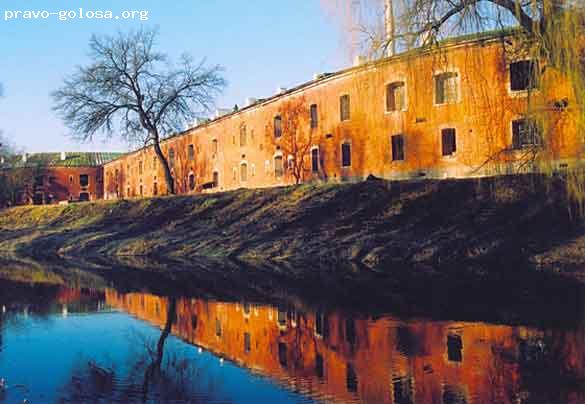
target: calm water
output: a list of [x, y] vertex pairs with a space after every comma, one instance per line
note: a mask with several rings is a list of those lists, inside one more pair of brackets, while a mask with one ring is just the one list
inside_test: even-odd
[[5, 266], [0, 284], [0, 377], [6, 380], [7, 388], [0, 395], [0, 402], [15, 403], [90, 402], [303, 403], [307, 402], [374, 403], [584, 403], [585, 326], [581, 322], [561, 327], [541, 327], [399, 316], [390, 312], [375, 313], [316, 304], [297, 297], [263, 302], [248, 298], [223, 300], [200, 293], [171, 295], [152, 291], [148, 287], [134, 289], [116, 286], [116, 282], [75, 270], [66, 277], [61, 272], [41, 271], [36, 265], [28, 278], [22, 266], [12, 272]]

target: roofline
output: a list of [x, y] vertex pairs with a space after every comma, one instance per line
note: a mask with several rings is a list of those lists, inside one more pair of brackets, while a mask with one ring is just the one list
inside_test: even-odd
[[[318, 79], [305, 82], [290, 89], [282, 93], [276, 94], [271, 96], [251, 105], [242, 108], [191, 128], [181, 131], [161, 140], [160, 145], [164, 144], [171, 140], [197, 130], [206, 128], [243, 113], [258, 108], [263, 107], [285, 97], [330, 81], [337, 79], [355, 72], [365, 70], [410, 58], [431, 54], [440, 50], [457, 48], [477, 44], [482, 44], [500, 41], [504, 38], [511, 36], [518, 31], [517, 27], [505, 30], [491, 31], [481, 33], [464, 35], [460, 37], [447, 38], [437, 46], [422, 47], [411, 49], [393, 56], [385, 57], [364, 63], [357, 66], [353, 66], [330, 73], [323, 73], [327, 76]], [[136, 154], [153, 146], [149, 145], [129, 152], [105, 163], [104, 166], [108, 164], [114, 163], [122, 158]]]

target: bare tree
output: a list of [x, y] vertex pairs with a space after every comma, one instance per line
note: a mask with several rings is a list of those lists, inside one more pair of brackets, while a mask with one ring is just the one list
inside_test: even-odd
[[98, 132], [112, 137], [118, 130], [124, 139], [130, 142], [140, 142], [146, 145], [153, 145], [155, 153], [164, 169], [167, 188], [170, 195], [175, 193], [174, 182], [168, 160], [160, 146], [161, 139], [183, 129], [193, 119], [210, 110], [216, 96], [221, 93], [226, 84], [219, 66], [205, 67], [205, 60], [195, 64], [189, 55], [183, 55], [178, 64], [171, 64], [166, 55], [156, 50], [157, 31], [140, 30], [135, 32], [120, 33], [115, 36], [92, 37], [89, 44], [91, 63], [84, 67], [78, 67], [76, 72], [65, 80], [63, 86], [52, 94], [55, 104], [55, 110], [80, 140], [91, 140]]

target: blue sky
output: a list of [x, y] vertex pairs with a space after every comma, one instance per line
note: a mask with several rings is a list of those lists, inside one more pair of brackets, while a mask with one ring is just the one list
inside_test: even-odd
[[[69, 138], [67, 129], [53, 112], [49, 93], [58, 87], [65, 76], [73, 71], [75, 66], [87, 63], [88, 41], [92, 33], [103, 34], [145, 26], [158, 28], [160, 48], [174, 59], [185, 51], [197, 58], [205, 57], [209, 63], [223, 65], [229, 85], [217, 102], [219, 107], [231, 107], [235, 104], [242, 105], [246, 97], [261, 97], [273, 94], [277, 87], [289, 87], [311, 79], [314, 73], [337, 70], [349, 64], [338, 21], [323, 10], [319, 0], [174, 0], [166, 2], [158, 0], [80, 0], [76, 1], [54, 0], [0, 0], [0, 81], [4, 88], [4, 96], [0, 101], [0, 130], [16, 144], [28, 151], [126, 150], [127, 146], [117, 138], [80, 145]], [[111, 10], [117, 16], [125, 10], [145, 10], [149, 12], [148, 21], [75, 19], [60, 21], [56, 15], [46, 19], [5, 19], [6, 12], [18, 10], [33, 10], [55, 12], [62, 10], [78, 10], [79, 6], [86, 10]]]

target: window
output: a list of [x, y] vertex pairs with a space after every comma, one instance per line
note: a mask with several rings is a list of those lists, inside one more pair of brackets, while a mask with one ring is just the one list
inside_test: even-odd
[[351, 166], [351, 145], [348, 143], [343, 143], [341, 147], [342, 157], [342, 167], [347, 167]]
[[90, 197], [89, 193], [85, 192], [83, 192], [79, 194], [79, 201], [81, 202], [85, 202], [90, 200]]
[[397, 111], [401, 111], [406, 109], [405, 86], [405, 82], [396, 82], [387, 85], [386, 94], [386, 112]]
[[354, 368], [351, 364], [347, 364], [346, 373], [346, 383], [347, 391], [352, 392], [357, 392], [358, 384], [357, 374], [356, 373]]
[[245, 125], [242, 125], [240, 128], [240, 146], [243, 147], [247, 145], [247, 130]]
[[319, 149], [317, 148], [313, 148], [311, 151], [311, 162], [312, 172], [315, 173], [319, 172]]
[[251, 338], [250, 333], [246, 332], [245, 334], [244, 332], [244, 351], [246, 352], [250, 352], [251, 350]]
[[212, 142], [212, 152], [215, 158], [216, 154], [217, 156], [218, 150], [218, 141], [217, 139], [213, 139]]
[[346, 321], [345, 334], [345, 338], [348, 343], [353, 346], [356, 342], [356, 334], [355, 323], [354, 319], [350, 318], [347, 318]]
[[189, 176], [188, 181], [189, 188], [191, 191], [195, 189], [196, 184], [195, 180], [195, 176], [192, 172]]
[[82, 187], [87, 187], [89, 184], [89, 177], [87, 174], [83, 174], [79, 176], [79, 180], [81, 188]]
[[169, 150], [169, 165], [171, 169], [174, 169], [175, 163], [175, 155], [174, 150], [175, 149], [171, 148]]
[[454, 335], [448, 335], [447, 340], [447, 352], [449, 361], [460, 362], [462, 361], [462, 354], [463, 344], [461, 336], [453, 334]]
[[44, 183], [44, 176], [36, 176], [34, 179], [34, 186], [37, 187], [42, 187]]
[[315, 364], [315, 369], [317, 377], [322, 379], [324, 376], [324, 363], [322, 355], [318, 353], [316, 353]]
[[394, 379], [393, 384], [394, 402], [397, 404], [414, 404], [414, 394], [412, 378], [407, 378], [403, 377]]
[[403, 135], [395, 135], [391, 137], [392, 155], [392, 161], [400, 161], [404, 160], [404, 140]]
[[458, 74], [454, 72], [447, 72], [435, 76], [435, 104], [441, 104], [454, 103], [458, 101]]
[[521, 91], [537, 88], [537, 65], [535, 61], [526, 60], [524, 61], [520, 61], [510, 64], [510, 87], [511, 91]]
[[142, 161], [139, 161], [139, 175], [142, 175], [143, 171], [143, 165]]
[[284, 173], [283, 158], [282, 156], [276, 156], [274, 159], [274, 169], [275, 175], [277, 178], [282, 177]]
[[220, 320], [217, 317], [216, 319], [216, 335], [217, 337], [221, 337], [222, 333], [222, 329]]
[[310, 107], [310, 126], [313, 130], [314, 129], [318, 127], [318, 108], [316, 104], [312, 104]]
[[519, 149], [527, 147], [536, 146], [540, 144], [540, 135], [537, 124], [526, 119], [520, 119], [512, 121], [512, 141], [514, 149]]
[[348, 95], [344, 95], [340, 97], [340, 119], [341, 121], [345, 121], [350, 119], [350, 96]]
[[279, 326], [283, 327], [287, 325], [287, 311], [284, 309], [280, 309], [279, 307], [277, 315], [277, 319]]
[[279, 341], [278, 346], [278, 354], [279, 362], [283, 368], [287, 368], [287, 347], [285, 343]]
[[213, 176], [212, 187], [214, 188], [218, 187], [219, 183], [219, 174], [216, 170], [214, 173], [213, 171]]
[[282, 117], [279, 115], [277, 115], [274, 119], [274, 137], [277, 138], [281, 137], [282, 135]]
[[153, 195], [156, 196], [158, 195], [158, 189], [157, 182], [154, 182], [153, 185]]
[[241, 182], [246, 182], [247, 180], [247, 163], [242, 163], [240, 166], [240, 178]]
[[453, 155], [456, 151], [456, 130], [453, 128], [445, 128], [447, 129], [442, 129], [441, 133], [442, 143], [442, 156], [449, 156]]
[[324, 338], [327, 338], [329, 333], [329, 325], [327, 316], [323, 313], [318, 312], [317, 314], [316, 312], [315, 327], [315, 334]]
[[192, 144], [188, 146], [188, 160], [193, 161], [195, 158], [195, 153], [194, 144], [193, 146]]
[[140, 196], [143, 196], [143, 187], [142, 183], [139, 187], [139, 190]]
[[[73, 184], [73, 177], [71, 174], [69, 177], [69, 183], [72, 184]], [[116, 181], [118, 181], [118, 170], [116, 170]]]

